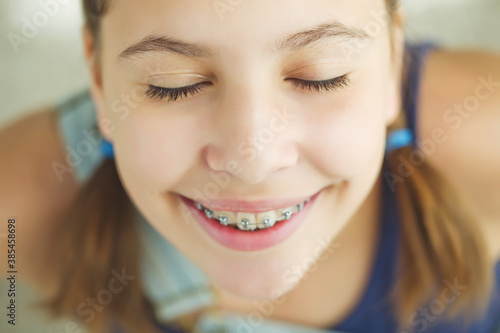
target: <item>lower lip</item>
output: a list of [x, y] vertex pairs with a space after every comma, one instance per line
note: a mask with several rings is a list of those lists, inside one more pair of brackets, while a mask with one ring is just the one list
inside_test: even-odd
[[272, 227], [267, 229], [253, 231], [244, 231], [221, 225], [217, 220], [208, 218], [204, 213], [196, 208], [194, 201], [182, 196], [180, 198], [204, 230], [218, 243], [230, 249], [242, 251], [256, 251], [265, 249], [271, 247], [280, 243], [289, 237], [299, 228], [316, 200], [321, 191], [311, 197], [310, 201], [305, 204], [302, 210], [293, 214], [289, 220], [278, 222]]

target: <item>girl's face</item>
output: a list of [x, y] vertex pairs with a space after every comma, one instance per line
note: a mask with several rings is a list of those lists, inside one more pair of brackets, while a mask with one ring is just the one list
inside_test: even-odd
[[[114, 144], [117, 167], [126, 190], [136, 206], [157, 231], [199, 266], [219, 288], [250, 299], [276, 297], [292, 288], [305, 271], [289, 272], [294, 265], [313, 264], [326, 244], [334, 238], [359, 208], [374, 185], [379, 174], [383, 158], [386, 126], [396, 118], [399, 102], [398, 67], [392, 59], [388, 19], [384, 0], [308, 0], [224, 1], [116, 0], [102, 21], [101, 71], [92, 86], [102, 133]], [[264, 227], [264, 217], [281, 215], [281, 209], [297, 205], [316, 194], [300, 212], [292, 214], [292, 218], [260, 231], [241, 231], [202, 216], [189, 199], [196, 200], [219, 216], [223, 214], [239, 222], [246, 217], [251, 226], [254, 218]], [[188, 86], [186, 90], [168, 90]]]

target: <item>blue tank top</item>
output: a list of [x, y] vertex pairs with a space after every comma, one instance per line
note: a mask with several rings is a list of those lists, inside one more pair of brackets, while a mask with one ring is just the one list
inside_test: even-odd
[[[338, 324], [325, 330], [312, 329], [284, 323], [274, 326], [268, 326], [265, 330], [257, 329], [254, 332], [305, 332], [318, 333], [332, 331], [350, 333], [384, 333], [397, 332], [397, 322], [392, 310], [388, 295], [397, 278], [396, 271], [397, 257], [399, 242], [399, 220], [395, 196], [386, 181], [383, 181], [382, 197], [383, 207], [381, 213], [377, 251], [371, 270], [369, 279], [363, 294], [355, 308]], [[407, 321], [414, 332], [437, 333], [500, 333], [500, 261], [495, 268], [495, 288], [488, 308], [483, 318], [465, 328], [459, 320], [450, 323], [445, 321], [439, 314], [443, 309], [443, 300], [437, 299], [429, 303], [430, 307], [424, 307]], [[421, 69], [428, 51], [434, 48], [432, 44], [426, 43], [415, 45], [407, 44], [405, 57], [408, 74], [402, 88], [403, 108], [407, 114], [409, 126], [414, 132], [417, 126], [418, 97]], [[179, 329], [163, 326], [157, 322], [158, 329], [166, 333], [181, 333]], [[454, 281], [449, 283], [450, 293], [457, 296], [461, 285], [453, 286]], [[118, 333], [122, 332], [117, 326], [113, 332]], [[382, 172], [388, 169], [384, 161]], [[202, 332], [212, 332], [207, 329]], [[215, 329], [213, 332], [222, 332]]]

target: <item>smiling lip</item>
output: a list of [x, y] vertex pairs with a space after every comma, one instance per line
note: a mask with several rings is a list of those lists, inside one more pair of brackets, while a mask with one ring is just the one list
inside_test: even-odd
[[[196, 200], [203, 206], [212, 210], [221, 211], [243, 212], [256, 214], [258, 213], [270, 211], [296, 205], [311, 197], [312, 196], [304, 196], [291, 199], [265, 200], [256, 201], [234, 200]], [[188, 198], [190, 200], [194, 200], [189, 198]]]
[[[187, 208], [204, 231], [215, 241], [221, 245], [230, 249], [241, 251], [255, 251], [262, 250], [277, 245], [292, 235], [302, 224], [318, 197], [323, 191], [321, 190], [310, 198], [309, 202], [305, 204], [302, 210], [293, 214], [289, 220], [276, 223], [274, 226], [266, 229], [253, 231], [245, 231], [222, 225], [215, 219], [209, 218], [201, 211], [197, 209], [194, 201], [183, 196], [179, 195], [180, 199]], [[275, 206], [270, 206], [265, 208], [267, 209]], [[276, 200], [273, 204], [277, 204]], [[286, 201], [285, 204], [291, 201]]]

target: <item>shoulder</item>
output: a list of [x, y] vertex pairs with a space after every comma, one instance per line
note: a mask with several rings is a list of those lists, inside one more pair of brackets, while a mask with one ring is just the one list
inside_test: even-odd
[[458, 187], [462, 190], [468, 200], [473, 204], [481, 218], [481, 226], [487, 236], [492, 254], [496, 259], [500, 259], [500, 242], [495, 235], [500, 235], [500, 83], [500, 55], [476, 51], [456, 51], [436, 50], [429, 53], [422, 75], [418, 124], [418, 135], [421, 140], [425, 140], [432, 149], [428, 160]]
[[[65, 163], [65, 154], [57, 125], [57, 120], [54, 108], [50, 107], [38, 110], [0, 129], [0, 154], [2, 158], [0, 165], [0, 199], [2, 216], [2, 221], [11, 218], [16, 218], [16, 231], [19, 241], [16, 245], [18, 268], [28, 280], [35, 275], [38, 279], [40, 270], [47, 270], [48, 267], [36, 267], [44, 247], [52, 226], [74, 198], [78, 190], [78, 186], [73, 177], [67, 177], [60, 181], [53, 169], [53, 162]], [[6, 234], [6, 223], [0, 227], [0, 234]], [[5, 242], [0, 242], [0, 248], [6, 247]]]

